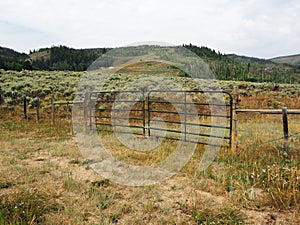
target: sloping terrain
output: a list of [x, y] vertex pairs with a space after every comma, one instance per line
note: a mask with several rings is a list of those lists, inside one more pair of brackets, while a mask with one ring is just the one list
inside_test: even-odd
[[28, 57], [28, 55], [24, 53], [20, 53], [16, 51], [15, 51], [12, 49], [4, 47], [0, 47], [0, 57], [9, 57], [14, 58], [23, 59], [27, 57]]
[[298, 55], [285, 56], [273, 58], [272, 57], [271, 61], [276, 63], [287, 64], [295, 66], [300, 66], [300, 54], [296, 54]]

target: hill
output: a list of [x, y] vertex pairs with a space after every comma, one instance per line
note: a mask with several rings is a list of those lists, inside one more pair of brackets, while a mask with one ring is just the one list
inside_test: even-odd
[[60, 46], [54, 46], [50, 48], [44, 48], [34, 52], [30, 55], [30, 59], [32, 63], [33, 68], [39, 70], [61, 70], [80, 71], [84, 71], [88, 68], [90, 64], [107, 51], [108, 49], [104, 48], [86, 49], [76, 49], [67, 47], [62, 45]]
[[[257, 82], [292, 83], [300, 83], [300, 55], [274, 58], [270, 60], [232, 54], [223, 54], [207, 47], [189, 44], [182, 46], [193, 52], [204, 60], [208, 64], [216, 79], [223, 80], [235, 80]], [[99, 57], [112, 49], [106, 48], [82, 49], [76, 49], [61, 45], [30, 51], [29, 56], [23, 53], [19, 53], [11, 49], [4, 48], [0, 48], [0, 69], [9, 70], [15, 70], [19, 71], [23, 69], [31, 70], [64, 71], [84, 71]], [[146, 54], [140, 46], [138, 50], [132, 47], [127, 54]], [[101, 66], [107, 67], [111, 66], [112, 60], [109, 55], [103, 61]]]
[[28, 55], [24, 53], [20, 53], [15, 51], [12, 49], [4, 47], [0, 47], [0, 67], [1, 69], [10, 70], [15, 70], [19, 71], [23, 69], [31, 69], [30, 63], [25, 60], [28, 58]]
[[284, 56], [278, 57], [270, 59], [271, 61], [276, 63], [285, 64], [289, 65], [296, 66], [299, 68], [300, 68], [300, 54], [296, 54], [298, 55]]
[[39, 60], [50, 60], [50, 48], [44, 48], [46, 49], [41, 49], [37, 51], [34, 50], [33, 52], [29, 54], [30, 60], [34, 61]]
[[285, 64], [280, 64], [269, 60], [237, 55], [233, 54], [222, 54], [206, 47], [200, 47], [196, 46], [189, 44], [191, 45], [183, 45], [198, 55], [207, 62], [211, 69], [217, 79], [222, 80], [237, 80], [241, 81], [262, 82], [287, 83], [300, 83], [300, 70], [294, 66]]
[[226, 54], [226, 56], [234, 60], [250, 63], [254, 63], [267, 64], [273, 64], [275, 63], [270, 60], [264, 59], [252, 57], [244, 56], [233, 54]]
[[15, 51], [12, 49], [4, 47], [0, 47], [0, 57], [7, 57], [14, 58], [23, 59], [28, 57], [28, 55], [24, 53], [20, 53], [16, 51]]

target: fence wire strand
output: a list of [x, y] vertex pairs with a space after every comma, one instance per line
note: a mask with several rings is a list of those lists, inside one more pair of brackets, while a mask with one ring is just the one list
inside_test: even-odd
[[[282, 137], [274, 139], [268, 141], [259, 143], [257, 144], [253, 144], [249, 146], [247, 146], [248, 148], [255, 147], [259, 147], [263, 145], [268, 144], [282, 140], [284, 140], [285, 137]], [[300, 138], [300, 132], [298, 132], [288, 135], [288, 138], [293, 137], [299, 136]], [[239, 151], [238, 154], [242, 152], [242, 150], [245, 150], [245, 147], [239, 149], [241, 150]], [[296, 149], [300, 149], [300, 147], [298, 148], [294, 148]]]

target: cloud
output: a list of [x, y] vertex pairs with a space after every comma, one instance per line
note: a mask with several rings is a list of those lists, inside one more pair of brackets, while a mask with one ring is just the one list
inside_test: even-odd
[[22, 50], [28, 50], [37, 45], [62, 44], [79, 48], [94, 47], [108, 47], [121, 46], [140, 41], [162, 41], [176, 44], [191, 43], [207, 46], [226, 53], [233, 52], [240, 54], [262, 57], [269, 57], [300, 52], [299, 40], [300, 34], [299, 16], [300, 8], [299, 1], [271, 0], [262, 1], [254, 0], [243, 1], [231, 0], [217, 0], [205, 1], [187, 0], [183, 1], [175, 0], [171, 1], [147, 0], [142, 1], [134, 0], [123, 1], [119, 0], [89, 0], [85, 1], [65, 0], [58, 1], [54, 0], [3, 0], [0, 4], [1, 9], [5, 9], [0, 16], [0, 20], [16, 25], [16, 32], [11, 31], [0, 22], [0, 29], [6, 31], [0, 38], [1, 44], [5, 45], [11, 38], [10, 45]]

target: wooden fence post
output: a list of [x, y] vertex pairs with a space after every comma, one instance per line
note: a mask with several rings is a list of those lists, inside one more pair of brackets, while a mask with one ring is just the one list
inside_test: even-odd
[[283, 127], [284, 135], [284, 150], [287, 151], [288, 149], [289, 134], [288, 123], [287, 111], [287, 107], [283, 107], [282, 110]]
[[54, 125], [55, 123], [55, 109], [54, 98], [54, 94], [52, 91], [51, 100], [51, 125]]
[[39, 123], [40, 117], [40, 98], [37, 98], [36, 107], [36, 123]]
[[68, 100], [66, 104], [66, 110], [67, 114], [66, 117], [68, 121], [70, 116], [69, 114], [70, 112], [69, 102]]
[[239, 99], [238, 88], [239, 87], [235, 86], [233, 88], [233, 104], [232, 121], [233, 119], [232, 128], [231, 146], [231, 150], [233, 154], [235, 154], [238, 147], [238, 146], [237, 135], [238, 137], [237, 131], [238, 121], [237, 114], [236, 110], [238, 109], [238, 103]]
[[88, 106], [89, 102], [88, 104], [89, 93], [87, 92], [86, 91], [84, 98], [84, 104], [83, 102], [84, 106], [83, 104], [84, 110], [84, 131], [87, 132], [88, 114]]
[[24, 119], [27, 119], [27, 102], [26, 95], [24, 95], [23, 100], [23, 105]]

